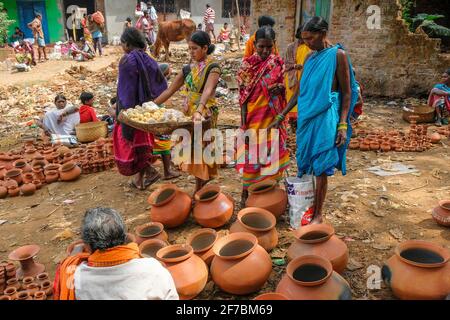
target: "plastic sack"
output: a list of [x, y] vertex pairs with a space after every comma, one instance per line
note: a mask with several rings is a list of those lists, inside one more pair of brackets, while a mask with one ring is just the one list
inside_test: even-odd
[[297, 229], [301, 226], [308, 225], [311, 221], [314, 215], [314, 177], [311, 175], [305, 175], [301, 178], [295, 177], [290, 177], [286, 179], [286, 188], [288, 195], [288, 199], [290, 207], [289, 212], [290, 224], [292, 228]]

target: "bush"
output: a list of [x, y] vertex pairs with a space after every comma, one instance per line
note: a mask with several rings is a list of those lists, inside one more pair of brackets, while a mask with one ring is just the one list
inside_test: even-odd
[[16, 21], [12, 20], [9, 20], [7, 15], [4, 11], [3, 13], [4, 6], [3, 2], [0, 2], [0, 44], [1, 46], [5, 45], [8, 41], [7, 31], [10, 25], [14, 23]]

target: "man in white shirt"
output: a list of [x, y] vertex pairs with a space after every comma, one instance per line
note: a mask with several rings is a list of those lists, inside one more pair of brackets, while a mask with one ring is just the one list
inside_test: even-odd
[[209, 5], [211, 4], [206, 4], [206, 9], [204, 15], [204, 19], [203, 19], [205, 26], [205, 32], [209, 33], [208, 34], [212, 33], [214, 40], [214, 42], [216, 42], [216, 38], [214, 30], [215, 14], [215, 10]]

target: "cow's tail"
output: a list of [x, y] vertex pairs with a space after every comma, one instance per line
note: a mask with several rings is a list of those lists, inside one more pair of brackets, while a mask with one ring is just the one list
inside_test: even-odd
[[158, 58], [159, 56], [162, 44], [161, 38], [160, 38], [159, 34], [158, 34], [155, 44], [154, 48], [154, 52], [155, 58]]

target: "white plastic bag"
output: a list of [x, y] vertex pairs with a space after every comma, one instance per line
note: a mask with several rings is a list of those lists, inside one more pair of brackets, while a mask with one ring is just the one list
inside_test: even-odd
[[314, 177], [310, 175], [305, 175], [301, 178], [295, 177], [290, 177], [286, 179], [286, 188], [288, 195], [288, 199], [290, 207], [289, 211], [290, 223], [291, 227], [295, 229], [310, 223], [314, 215], [313, 204], [314, 206]]

